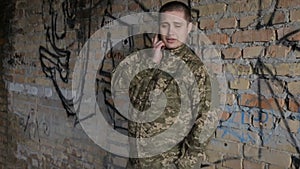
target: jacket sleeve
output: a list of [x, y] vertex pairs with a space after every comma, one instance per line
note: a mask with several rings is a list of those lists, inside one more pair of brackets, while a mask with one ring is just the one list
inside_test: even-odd
[[189, 134], [185, 138], [182, 143], [181, 151], [181, 155], [176, 162], [177, 168], [182, 169], [189, 169], [194, 168], [197, 163], [204, 160], [204, 152], [209, 141], [215, 131], [218, 121], [217, 111], [210, 110], [211, 98], [211, 86], [210, 79], [203, 65], [194, 72], [196, 76], [196, 84], [193, 84], [199, 87], [198, 88], [200, 96], [200, 100], [198, 100], [193, 97], [194, 91], [190, 90], [190, 97], [192, 104], [192, 111], [196, 111], [197, 117], [193, 126]]

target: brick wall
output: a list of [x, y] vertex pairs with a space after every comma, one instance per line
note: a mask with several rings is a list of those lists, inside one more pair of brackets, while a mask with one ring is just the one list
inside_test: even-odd
[[[1, 27], [0, 34], [1, 57], [2, 61], [0, 84], [0, 168], [123, 168], [126, 164], [126, 159], [106, 152], [91, 140], [83, 130], [78, 121], [76, 110], [71, 103], [72, 74], [74, 70], [76, 59], [85, 42], [99, 29], [111, 24], [112, 20], [135, 12], [156, 11], [166, 1], [156, 0], [139, 1], [133, 0], [108, 0], [100, 1], [62, 0], [58, 1], [38, 0], [17, 0], [8, 2], [2, 0], [1, 4], [6, 11], [1, 14], [1, 24], [5, 22], [6, 27]], [[269, 168], [296, 168], [299, 164], [299, 133], [300, 67], [299, 63], [300, 53], [300, 0], [232, 0], [216, 1], [192, 0], [188, 1], [193, 9], [194, 24], [210, 39], [211, 43], [203, 45], [201, 49], [214, 48], [221, 59], [212, 64], [215, 72], [224, 72], [228, 86], [226, 93], [226, 105], [221, 117], [219, 126], [207, 150], [207, 168]], [[150, 43], [144, 36], [137, 36], [133, 39], [125, 39], [118, 44], [114, 51], [105, 57], [104, 64], [96, 78], [98, 102], [107, 115], [107, 119], [118, 131], [126, 133], [126, 121], [109, 107], [111, 100], [109, 90], [110, 75], [106, 74], [127, 54]], [[111, 36], [100, 40], [104, 48], [112, 41], [118, 40], [119, 35], [128, 29], [110, 30]], [[193, 37], [192, 47], [201, 42], [201, 38]]]
[[[5, 84], [2, 78], [1, 77], [0, 88], [0, 94], [1, 98], [0, 103], [0, 141], [0, 149], [1, 153], [0, 158], [0, 169], [5, 168], [6, 164], [7, 153], [8, 151], [7, 147], [8, 141], [8, 135], [7, 130], [8, 132], [8, 127], [9, 121], [8, 123], [7, 106], [7, 92], [5, 89]], [[0, 71], [2, 75], [3, 73], [3, 69], [1, 66]]]
[[[6, 160], [8, 149], [7, 150], [8, 137], [7, 133], [8, 125], [7, 105], [7, 92], [6, 90], [4, 81], [2, 76], [1, 77], [0, 80], [0, 153], [1, 151], [0, 160], [0, 168], [2, 169], [2, 168], [4, 169], [6, 164]], [[2, 65], [0, 67], [1, 76], [4, 74], [4, 71]], [[3, 38], [1, 38], [2, 43], [4, 43], [5, 39]], [[2, 54], [1, 58], [5, 57]], [[3, 46], [3, 44], [1, 44], [1, 49]]]
[[9, 12], [12, 12], [14, 8], [13, 3], [15, 2], [11, 1], [6, 1], [6, 0], [0, 2], [1, 13], [0, 14], [0, 25], [1, 23], [0, 32], [0, 59], [1, 57], [0, 72], [1, 76], [0, 77], [0, 169], [4, 169], [7, 168], [8, 163], [7, 162], [9, 158], [9, 142], [11, 138], [9, 137], [8, 130], [9, 126], [8, 105], [8, 94], [5, 82], [5, 79], [9, 79], [9, 77], [5, 75], [5, 70], [3, 64], [4, 58], [8, 57], [9, 53], [11, 50], [11, 44], [9, 43], [10, 27], [11, 29], [9, 22], [13, 15], [10, 15]]

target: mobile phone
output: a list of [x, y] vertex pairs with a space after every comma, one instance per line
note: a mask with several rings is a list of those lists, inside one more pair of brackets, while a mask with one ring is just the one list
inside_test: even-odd
[[161, 35], [162, 34], [158, 34], [158, 40], [161, 41], [162, 40]]

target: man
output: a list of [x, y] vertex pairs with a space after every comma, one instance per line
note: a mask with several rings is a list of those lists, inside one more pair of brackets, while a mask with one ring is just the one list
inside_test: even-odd
[[[127, 168], [142, 169], [147, 169], [176, 168], [183, 169], [194, 168], [197, 162], [203, 160], [205, 148], [215, 129], [214, 127], [217, 120], [208, 113], [210, 108], [211, 96], [211, 86], [209, 77], [203, 64], [190, 48], [185, 45], [192, 27], [190, 9], [186, 4], [176, 1], [172, 1], [162, 6], [160, 10], [159, 23], [159, 30], [160, 34], [155, 36], [153, 40], [153, 54], [151, 58], [152, 63], [140, 61], [139, 64], [155, 64], [154, 68], [144, 70], [137, 74], [130, 83], [129, 94], [133, 109], [143, 112], [155, 105], [151, 105], [151, 92], [158, 90], [163, 92], [158, 94], [158, 99], [162, 93], [166, 96], [167, 100], [165, 108], [161, 109], [162, 113], [154, 121], [138, 122], [133, 120], [128, 122], [129, 136], [135, 138], [151, 138], [168, 130], [175, 122], [178, 115], [182, 113], [183, 117], [178, 122], [187, 127], [192, 120], [193, 123], [190, 128], [186, 127], [175, 129], [172, 134], [175, 133], [174, 137], [179, 136], [181, 132], [188, 130], [187, 135], [178, 143], [171, 147], [166, 151], [154, 156], [147, 156], [147, 151], [152, 151], [151, 148], [156, 149], [163, 149], [163, 142], [167, 140], [150, 142], [151, 145], [137, 145], [132, 142], [132, 153], [137, 153], [136, 157], [143, 157], [141, 158], [130, 158], [128, 164]], [[187, 93], [181, 91], [175, 79], [169, 73], [162, 70], [163, 66], [175, 74], [183, 74], [183, 81], [193, 84], [187, 85], [186, 89]], [[183, 72], [175, 58], [180, 58], [194, 75], [194, 79], [187, 77]], [[182, 110], [180, 106], [185, 101], [180, 98], [185, 98], [192, 103], [187, 110]], [[186, 117], [190, 109], [195, 120]], [[133, 58], [132, 60], [138, 60], [140, 56], [138, 52]], [[134, 113], [130, 116], [142, 116], [141, 113]], [[138, 69], [137, 65], [130, 65], [132, 69]], [[198, 94], [192, 87], [198, 88]], [[126, 73], [118, 76], [128, 76]], [[151, 149], [142, 149], [147, 146]], [[116, 83], [123, 83], [117, 80]], [[209, 118], [209, 122], [205, 123]], [[170, 142], [174, 141], [171, 138]]]

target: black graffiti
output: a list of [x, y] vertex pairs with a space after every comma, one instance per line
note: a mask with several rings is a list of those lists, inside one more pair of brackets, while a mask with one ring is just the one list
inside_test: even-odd
[[[261, 96], [260, 80], [263, 79], [267, 79], [269, 78], [276, 81], [280, 86], [281, 87], [285, 89], [287, 94], [286, 98], [286, 102], [288, 102], [288, 98], [292, 99], [298, 107], [300, 105], [297, 101], [294, 95], [288, 91], [288, 90], [285, 86], [284, 82], [276, 77], [276, 76], [263, 62], [259, 57], [257, 63], [255, 66], [255, 74], [258, 75], [258, 96]], [[283, 121], [284, 125], [288, 132], [293, 145], [294, 145], [296, 150], [299, 155], [300, 151], [300, 148], [296, 140], [296, 136], [292, 134], [291, 130], [288, 123], [285, 119], [290, 118], [288, 119], [293, 119], [292, 115], [289, 117], [285, 117], [285, 113], [281, 107], [280, 106], [279, 102], [276, 98], [275, 100], [276, 108], [278, 109], [281, 117], [280, 117]], [[260, 110], [259, 117], [259, 121], [262, 122], [262, 104], [261, 97], [259, 97], [258, 103], [258, 107]], [[274, 96], [276, 95], [270, 83], [266, 82], [267, 86], [272, 95]], [[262, 136], [263, 127], [261, 125], [260, 128], [261, 146], [264, 146]], [[259, 156], [261, 156], [261, 149], [259, 149]], [[269, 76], [271, 77], [266, 77]]]
[[135, 4], [136, 2], [144, 12], [150, 12], [150, 11], [143, 3], [138, 0], [134, 0]]
[[[103, 77], [99, 79], [97, 79], [97, 89], [101, 83], [108, 85], [108, 86], [101, 91], [102, 93], [105, 105], [103, 105], [108, 115], [108, 117], [107, 121], [109, 121], [115, 129], [119, 129], [127, 131], [127, 129], [122, 126], [117, 124], [115, 119], [116, 117], [121, 118], [125, 121], [127, 120], [126, 119], [115, 107], [113, 103], [109, 101], [111, 99], [110, 86], [110, 81], [107, 81], [107, 79], [111, 79], [111, 71], [106, 70], [105, 71], [104, 66], [107, 61], [111, 61], [112, 68], [110, 69], [115, 69], [118, 63], [116, 62], [120, 62], [124, 57], [121, 53], [116, 53], [113, 46], [112, 45], [111, 34], [112, 33], [108, 32], [106, 38], [105, 50], [106, 56], [102, 61], [101, 65], [99, 69], [98, 74]], [[110, 0], [108, 0], [106, 4], [106, 7], [104, 11], [104, 15], [101, 22], [101, 27], [104, 27], [107, 22], [108, 24], [110, 20], [117, 20], [117, 18], [112, 15], [113, 11], [112, 10], [112, 4]], [[127, 50], [123, 48], [123, 52], [122, 50], [123, 55], [127, 53], [131, 53], [132, 51], [136, 50], [134, 41], [134, 37], [135, 36], [130, 36], [125, 39], [123, 39], [123, 45], [129, 46], [128, 51], [124, 51]], [[150, 47], [152, 43], [148, 44], [151, 40], [151, 36], [150, 38], [148, 34], [143, 34], [144, 46], [145, 47]], [[121, 24], [128, 27], [128, 35], [132, 35], [133, 29], [133, 27], [127, 23], [120, 20], [117, 21]], [[141, 8], [143, 11], [148, 12], [151, 10], [147, 9], [143, 3], [137, 0], [134, 0]], [[116, 46], [120, 45], [120, 43], [116, 45]], [[120, 56], [118, 57], [115, 56]], [[118, 61], [115, 60], [117, 59]]]
[[[270, 27], [274, 25], [273, 22], [274, 24], [275, 15], [279, 8], [278, 6], [279, 2], [279, 0], [275, 0], [275, 2], [273, 8], [272, 6], [273, 10], [269, 19], [266, 23], [263, 24], [261, 23], [264, 17], [264, 16], [262, 13], [263, 9], [262, 8], [262, 0], [259, 0], [259, 9], [257, 14], [258, 18], [258, 22], [256, 26], [256, 30], [257, 29], [267, 28]], [[298, 43], [298, 42], [288, 39], [300, 32], [300, 29], [297, 29], [293, 31], [289, 33], [288, 33], [281, 38], [277, 41], [277, 44], [280, 44], [289, 47], [291, 47], [292, 51], [300, 51], [300, 46]]]
[[[78, 43], [78, 49], [82, 48], [81, 47], [90, 35], [91, 25], [91, 9], [96, 8], [96, 6], [101, 5], [99, 2], [94, 5], [93, 7], [91, 1], [89, 1], [90, 7], [87, 12], [83, 7], [85, 2], [81, 0], [66, 0], [58, 4], [59, 2], [51, 0], [43, 0], [42, 12], [43, 10], [42, 16], [45, 21], [47, 17], [50, 17], [50, 23], [44, 23], [44, 27], [46, 31], [46, 42], [47, 46], [40, 46], [39, 49], [41, 67], [43, 72], [47, 78], [51, 79], [57, 93], [68, 116], [76, 116], [77, 110], [80, 108], [74, 109], [74, 103], [80, 102], [81, 94], [79, 94], [79, 97], [75, 100], [65, 95], [62, 91], [61, 83], [69, 84], [70, 68], [71, 50], [68, 48], [73, 45], [76, 41], [81, 43]], [[60, 41], [66, 40], [67, 35], [69, 30], [76, 31], [77, 39], [73, 39], [73, 41], [65, 47], [61, 47], [58, 45]], [[80, 18], [83, 14], [88, 12], [89, 16], [89, 24], [83, 24], [84, 18]], [[75, 27], [76, 23], [81, 23], [79, 29]], [[59, 17], [62, 15], [63, 20], [59, 20]], [[78, 120], [76, 117], [75, 124], [77, 124]], [[56, 9], [58, 5], [60, 8]], [[60, 25], [61, 29], [58, 29]]]
[[[66, 111], [68, 116], [76, 114], [73, 105], [73, 100], [66, 98], [62, 92], [62, 90], [58, 83], [58, 77], [64, 83], [68, 83], [69, 79], [69, 75], [70, 71], [69, 64], [71, 52], [68, 50], [63, 48], [59, 48], [57, 44], [59, 40], [63, 40], [66, 36], [67, 30], [67, 24], [70, 28], [74, 28], [74, 22], [76, 10], [72, 9], [69, 11], [71, 7], [76, 8], [76, 1], [64, 1], [62, 4], [64, 19], [63, 27], [62, 32], [58, 33], [57, 27], [58, 17], [58, 12], [53, 8], [54, 2], [51, 0], [43, 1], [43, 5], [48, 4], [49, 6], [49, 14], [51, 18], [50, 21], [50, 25], [45, 24], [46, 34], [46, 40], [51, 47], [40, 46], [39, 50], [40, 56], [40, 61], [42, 68], [42, 70], [46, 76], [51, 79], [56, 91], [57, 92]], [[73, 3], [75, 5], [69, 5]]]
[[[258, 76], [259, 77], [258, 82], [258, 93], [259, 97], [261, 94], [260, 83], [260, 79], [264, 79], [268, 78], [264, 75], [264, 73], [259, 74], [259, 72], [266, 72], [271, 78], [272, 79], [279, 83], [282, 88], [285, 88], [287, 94], [286, 99], [287, 106], [289, 101], [288, 98], [292, 99], [298, 108], [300, 104], [292, 93], [289, 92], [284, 86], [284, 82], [276, 77], [273, 73], [263, 62], [260, 58], [258, 58], [257, 63], [255, 67], [256, 72], [255, 72]], [[291, 40], [290, 38], [300, 32], [300, 28], [290, 32], [285, 35], [279, 39], [276, 43], [277, 44], [283, 45], [291, 48], [292, 51], [300, 51], [300, 47], [298, 43], [298, 42]], [[289, 134], [289, 136], [292, 142], [291, 144], [294, 145], [296, 150], [299, 155], [300, 151], [300, 145], [297, 144], [297, 140], [296, 136], [292, 134], [291, 130], [287, 121], [286, 122], [286, 118], [293, 119], [292, 115], [289, 117], [285, 117], [285, 113], [284, 112], [280, 107], [280, 105], [277, 99], [275, 99], [275, 103], [280, 113], [280, 117], [283, 121], [284, 125], [287, 130]], [[261, 29], [265, 27], [269, 27], [273, 26], [275, 15], [278, 10], [278, 8], [279, 0], [275, 0], [273, 11], [270, 18], [266, 24], [261, 24], [261, 21], [263, 17], [262, 13], [262, 0], [259, 1], [260, 8], [261, 10], [258, 11], [258, 15], [259, 19], [258, 23], [256, 26], [257, 29]], [[293, 164], [297, 169], [300, 166], [296, 163], [300, 161], [298, 157], [292, 157]], [[275, 95], [275, 93], [271, 86], [271, 85], [268, 81], [267, 84], [269, 90], [270, 90], [272, 95]], [[262, 131], [263, 129], [261, 125], [260, 132], [261, 146], [264, 146], [262, 135]], [[260, 112], [262, 112], [261, 105], [261, 101], [260, 96], [258, 101], [259, 103]], [[259, 116], [259, 120], [261, 123], [262, 119], [262, 113], [260, 113]], [[261, 149], [259, 149], [259, 157], [261, 157]]]
[[23, 55], [21, 54], [16, 53], [8, 59], [7, 63], [12, 66], [14, 67], [18, 65], [26, 65], [26, 63]]
[[42, 135], [47, 136], [51, 135], [50, 134], [50, 130], [48, 122], [47, 122], [44, 120], [38, 119], [34, 109], [31, 109], [27, 116], [25, 122], [21, 117], [21, 125], [24, 126], [24, 130], [23, 130], [30, 139], [37, 139], [39, 143], [40, 141], [40, 139]]
[[300, 32], [300, 29], [298, 29], [293, 31], [289, 33], [288, 33], [281, 38], [277, 41], [277, 44], [281, 44], [288, 47], [291, 47], [292, 50], [295, 50], [300, 51], [300, 44], [298, 44], [298, 42], [290, 40], [289, 38], [296, 34]]
[[64, 18], [65, 18], [65, 22], [69, 27], [70, 28], [74, 28], [75, 24], [75, 22], [77, 10], [78, 9], [77, 6], [78, 3], [77, 0], [67, 0], [62, 3]]
[[[49, 25], [45, 24], [44, 26], [46, 31], [46, 41], [49, 46], [40, 46], [39, 51], [40, 57], [40, 61], [42, 68], [43, 73], [49, 78], [51, 79], [56, 91], [59, 96], [61, 100], [62, 104], [66, 111], [68, 116], [76, 116], [76, 111], [74, 108], [74, 100], [69, 98], [63, 94], [59, 81], [67, 84], [69, 82], [70, 68], [70, 61], [71, 51], [67, 49], [76, 41], [82, 42], [79, 44], [84, 44], [88, 37], [90, 37], [91, 31], [91, 20], [92, 10], [96, 9], [97, 7], [102, 6], [105, 1], [100, 0], [93, 5], [91, 0], [89, 2], [89, 8], [84, 8], [86, 2], [82, 0], [66, 0], [61, 3], [61, 12], [54, 8], [56, 1], [50, 0], [44, 0], [42, 8], [43, 14], [42, 18], [46, 18], [46, 15], [50, 15], [51, 19]], [[78, 39], [74, 39], [74, 42], [70, 44], [65, 48], [59, 47], [58, 42], [65, 39], [67, 35], [67, 29], [76, 30]], [[106, 18], [107, 17], [111, 20], [116, 20], [117, 18], [112, 15], [112, 0], [106, 0], [106, 8], [104, 11], [103, 18], [101, 24], [101, 28], [107, 23]], [[124, 44], [129, 45], [129, 51], [133, 51], [134, 47], [134, 40], [131, 36], [124, 40]], [[138, 4], [142, 10], [146, 12], [150, 11], [141, 1], [135, 0], [133, 1]], [[58, 31], [58, 17], [61, 13], [63, 17], [62, 29]], [[110, 50], [112, 48], [110, 38], [108, 33], [107, 38], [106, 50]], [[98, 72], [102, 75], [109, 76], [109, 72], [101, 70]], [[129, 27], [129, 35], [132, 31], [132, 28], [126, 23], [119, 21], [120, 23]], [[85, 24], [85, 14], [88, 13], [88, 24]], [[76, 22], [80, 23], [80, 29], [75, 28]], [[113, 67], [115, 68], [114, 59], [112, 59], [113, 63]], [[110, 54], [113, 55], [111, 50]], [[80, 49], [80, 46], [77, 48]]]
[[[58, 82], [60, 80], [65, 83], [69, 82], [70, 65], [69, 64], [71, 53], [71, 51], [67, 49], [58, 47], [57, 41], [66, 38], [67, 32], [67, 28], [74, 29], [77, 21], [80, 22], [80, 28], [77, 32], [77, 37], [81, 44], [84, 44], [91, 33], [91, 15], [93, 10], [100, 6], [105, 6], [106, 5], [100, 26], [104, 27], [112, 21], [118, 19], [112, 14], [116, 11], [112, 10], [112, 0], [102, 1], [100, 0], [93, 5], [92, 6], [92, 1], [89, 1], [90, 7], [84, 9], [82, 8], [84, 1], [71, 0], [65, 1], [62, 4], [64, 23], [63, 31], [59, 32], [57, 29], [57, 21], [58, 13], [54, 11], [54, 7], [52, 5], [55, 1], [49, 0], [46, 2], [50, 5], [51, 25], [45, 26], [46, 32], [46, 40], [50, 45], [49, 47], [41, 46], [39, 50], [40, 54], [40, 59], [43, 71], [46, 76], [51, 79], [56, 90], [68, 115], [70, 116], [76, 115], [76, 111], [74, 108], [74, 99], [69, 99], [63, 94]], [[110, 85], [111, 75], [111, 70], [105, 70], [104, 66], [109, 60], [112, 64], [112, 69], [116, 68], [117, 64], [122, 60], [125, 55], [137, 49], [136, 46], [134, 37], [131, 36], [123, 40], [123, 44], [129, 46], [128, 51], [124, 50], [122, 54], [117, 54], [121, 57], [117, 57], [115, 49], [112, 45], [111, 33], [107, 33], [105, 47], [106, 54], [97, 73], [100, 75], [100, 79], [96, 79], [96, 95], [102, 93], [105, 105], [101, 105], [107, 114], [107, 121], [109, 121], [115, 129], [128, 130], [122, 126], [117, 124], [116, 119], [117, 116], [126, 120], [126, 118], [115, 108], [114, 104], [110, 101], [111, 97]], [[272, 73], [261, 59], [257, 59], [254, 73], [259, 77], [258, 84], [258, 95], [261, 95], [260, 79], [271, 79], [277, 81], [283, 88], [285, 84]], [[262, 29], [272, 27], [274, 21], [275, 15], [278, 10], [278, 0], [275, 1], [270, 19], [266, 23], [262, 23], [264, 16], [262, 8], [262, 0], [260, 0], [259, 3], [260, 9], [257, 14], [258, 17], [257, 22], [256, 29]], [[299, 43], [290, 39], [291, 37], [300, 32], [300, 28], [285, 35], [275, 43], [289, 47], [293, 50], [300, 51]], [[294, 135], [290, 131], [288, 124], [285, 120], [286, 118], [283, 111], [280, 107], [277, 99], [275, 103], [281, 115], [281, 119], [284, 119], [284, 124], [290, 134], [292, 142], [296, 149], [298, 154], [300, 153], [299, 146]], [[143, 44], [146, 48], [151, 47], [151, 35], [145, 33], [142, 36], [144, 44]], [[200, 17], [199, 10], [192, 8], [193, 22], [198, 22]], [[147, 12], [152, 11], [144, 5], [140, 0], [132, 0], [139, 5], [142, 11]], [[261, 107], [262, 101], [259, 96], [258, 102], [260, 111], [259, 117], [259, 121], [262, 121], [262, 109]], [[88, 24], [85, 24], [84, 17], [78, 18], [82, 13], [88, 13]], [[286, 89], [289, 98], [293, 99], [299, 107], [299, 103], [296, 100], [295, 96]], [[261, 146], [264, 146], [263, 137], [263, 129], [261, 126], [259, 134], [261, 141]], [[132, 29], [129, 24], [119, 21], [123, 25], [128, 26], [129, 30], [128, 34], [131, 35]], [[275, 93], [270, 84], [267, 82], [268, 88], [271, 92], [273, 96]], [[300, 161], [297, 157], [293, 157], [293, 165]], [[222, 162], [224, 160], [219, 160], [212, 163], [215, 164]], [[260, 72], [266, 72], [269, 76], [259, 73]], [[94, 114], [93, 114], [85, 118], [90, 118], [94, 117]], [[76, 124], [80, 121], [86, 119], [77, 119]], [[191, 0], [189, 0], [188, 4], [191, 8]], [[292, 119], [294, 117], [287, 117]], [[230, 158], [226, 160], [231, 160]]]

